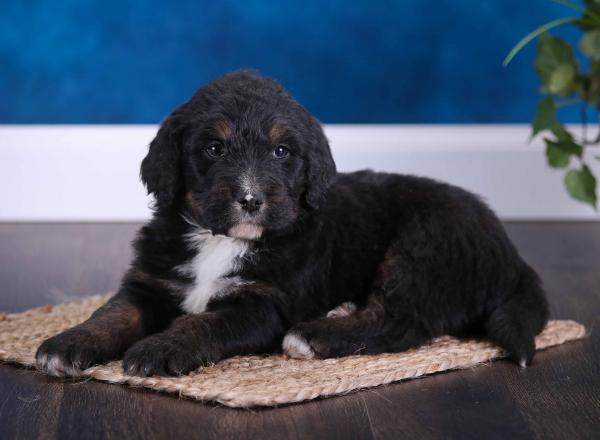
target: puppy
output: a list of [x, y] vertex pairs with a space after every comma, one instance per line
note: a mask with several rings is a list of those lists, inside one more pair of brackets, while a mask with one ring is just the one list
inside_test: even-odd
[[234, 355], [272, 352], [281, 348], [289, 356], [309, 359], [403, 351], [444, 334], [484, 336], [503, 347], [514, 361], [525, 367], [534, 358], [534, 336], [544, 328], [549, 310], [538, 276], [520, 257], [493, 212], [475, 195], [453, 186], [420, 177], [363, 171], [346, 174], [338, 173], [320, 124], [275, 81], [241, 70], [207, 84], [163, 122], [141, 166], [141, 178], [156, 201], [154, 216], [139, 232], [134, 244], [135, 257], [116, 294], [85, 322], [45, 341], [35, 355], [38, 367], [55, 376], [77, 375], [87, 367], [123, 356], [124, 371], [137, 376], [178, 375]]

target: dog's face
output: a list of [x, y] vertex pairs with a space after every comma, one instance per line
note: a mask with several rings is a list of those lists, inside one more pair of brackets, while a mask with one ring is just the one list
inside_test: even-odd
[[335, 174], [335, 167], [330, 150], [319, 123], [310, 115], [276, 82], [248, 72], [237, 72], [210, 83], [198, 91], [192, 99], [173, 112], [163, 123], [142, 164], [141, 176], [150, 193], [154, 193], [158, 209], [179, 209], [201, 226], [215, 233], [250, 240], [259, 239], [265, 231], [286, 231], [302, 217], [319, 208], [324, 200], [330, 183]]
[[186, 201], [192, 213], [201, 220], [202, 225], [214, 232], [245, 239], [259, 238], [265, 229], [279, 230], [293, 224], [299, 216], [307, 180], [302, 155], [302, 139], [287, 122], [275, 119], [261, 120], [260, 114], [252, 114], [247, 118], [230, 118], [219, 116], [215, 119], [199, 123], [187, 142], [183, 159], [184, 183], [186, 190]]

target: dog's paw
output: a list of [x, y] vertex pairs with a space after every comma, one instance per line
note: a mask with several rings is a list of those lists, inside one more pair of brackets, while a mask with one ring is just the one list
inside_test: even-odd
[[300, 359], [311, 359], [315, 357], [315, 353], [314, 351], [305, 338], [298, 333], [291, 331], [286, 334], [283, 340], [282, 347], [285, 354], [293, 358]]
[[335, 308], [329, 311], [326, 316], [328, 318], [340, 318], [349, 316], [353, 314], [357, 309], [356, 303], [351, 302], [344, 302]]
[[345, 356], [361, 352], [363, 348], [355, 342], [352, 334], [347, 331], [341, 316], [337, 316], [318, 319], [313, 321], [300, 323], [290, 329], [284, 338], [282, 346], [284, 353], [293, 358], [304, 359], [321, 359]]
[[48, 339], [41, 344], [37, 351], [35, 356], [37, 368], [51, 375], [59, 377], [71, 376], [73, 377], [80, 376], [82, 371], [103, 361], [102, 353], [93, 335], [87, 331], [74, 328]]
[[198, 356], [193, 349], [187, 348], [172, 337], [161, 335], [155, 335], [142, 340], [131, 347], [125, 354], [123, 360], [123, 368], [126, 374], [138, 376], [174, 376], [186, 374], [202, 365], [202, 358]]
[[282, 347], [285, 354], [293, 358], [301, 359], [325, 358], [330, 357], [330, 344], [327, 323], [333, 318], [322, 318], [324, 319], [314, 321], [299, 323], [287, 332], [283, 340]]

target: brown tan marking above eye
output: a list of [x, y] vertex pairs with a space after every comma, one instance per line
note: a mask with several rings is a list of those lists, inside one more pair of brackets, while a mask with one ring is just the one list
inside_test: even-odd
[[287, 130], [287, 126], [285, 124], [279, 123], [275, 123], [271, 128], [269, 135], [270, 142], [273, 144], [276, 144], [282, 141]]
[[230, 125], [227, 121], [223, 120], [219, 120], [213, 125], [215, 133], [218, 137], [218, 138], [224, 142], [228, 141], [230, 139], [232, 130], [231, 129]]

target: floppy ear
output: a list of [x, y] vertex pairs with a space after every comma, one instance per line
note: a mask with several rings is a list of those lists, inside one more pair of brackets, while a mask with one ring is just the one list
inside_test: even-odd
[[182, 149], [182, 136], [184, 129], [183, 119], [179, 111], [175, 111], [162, 123], [156, 136], [149, 146], [149, 152], [143, 160], [141, 165], [140, 174], [142, 182], [146, 185], [148, 193], [154, 195], [158, 207], [165, 207], [171, 204], [182, 187], [182, 180], [180, 166], [180, 160]]
[[307, 189], [305, 198], [308, 206], [313, 209], [318, 209], [321, 205], [325, 198], [332, 181], [336, 174], [336, 166], [331, 153], [329, 145], [320, 125], [317, 121], [314, 121], [316, 134], [315, 144], [309, 156], [307, 174]]

